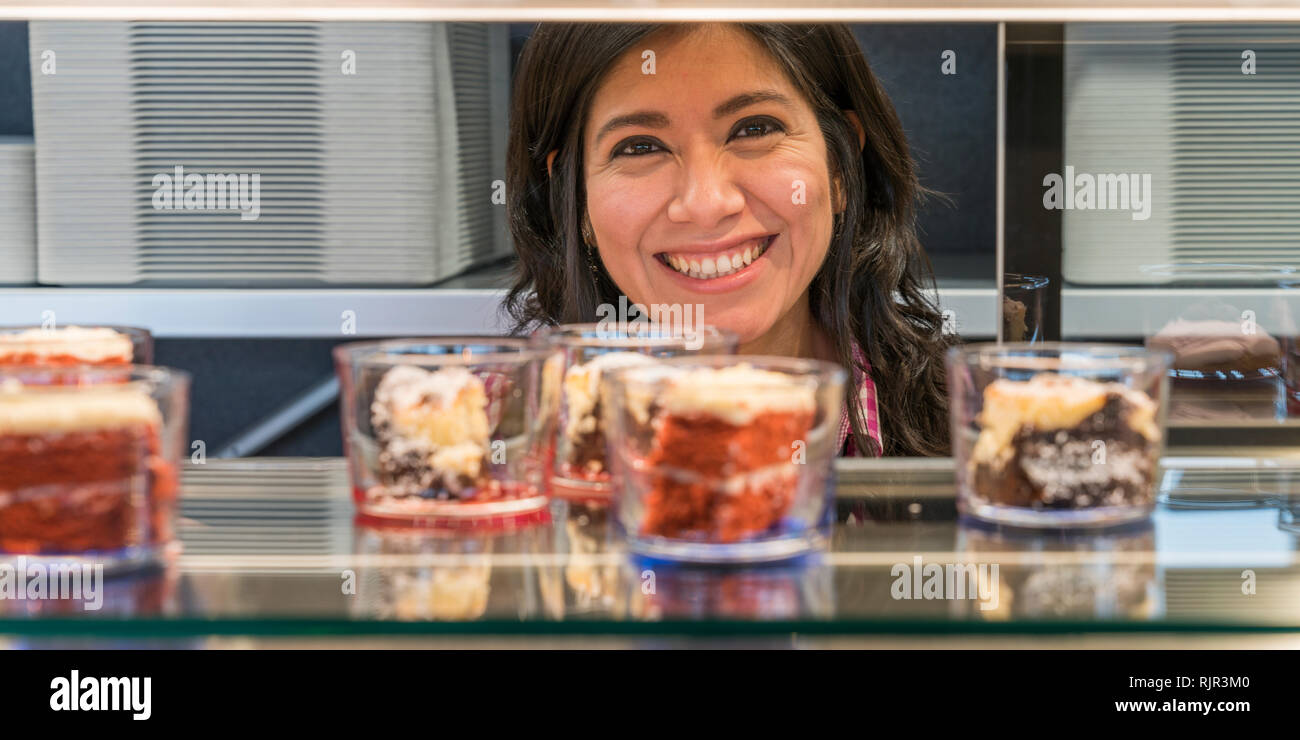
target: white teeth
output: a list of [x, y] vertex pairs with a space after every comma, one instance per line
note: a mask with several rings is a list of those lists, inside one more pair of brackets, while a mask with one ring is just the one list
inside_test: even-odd
[[716, 258], [703, 258], [698, 261], [676, 256], [668, 256], [667, 261], [674, 270], [697, 279], [712, 279], [736, 272], [751, 264], [761, 256], [772, 243], [773, 238], [765, 238], [755, 247], [747, 247], [742, 251], [722, 255]]

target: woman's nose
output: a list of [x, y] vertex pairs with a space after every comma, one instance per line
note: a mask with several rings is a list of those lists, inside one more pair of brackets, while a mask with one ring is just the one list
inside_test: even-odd
[[671, 221], [683, 223], [694, 223], [705, 229], [713, 228], [725, 219], [742, 211], [745, 204], [745, 196], [737, 185], [725, 161], [720, 161], [715, 157], [696, 157], [683, 168], [677, 191], [669, 205], [668, 216]]

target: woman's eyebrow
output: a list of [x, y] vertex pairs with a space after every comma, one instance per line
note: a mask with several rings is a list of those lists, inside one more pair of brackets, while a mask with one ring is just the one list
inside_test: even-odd
[[714, 119], [726, 117], [752, 105], [767, 102], [774, 102], [791, 109], [795, 107], [790, 98], [774, 90], [759, 90], [739, 94], [718, 105], [713, 112]]
[[610, 132], [619, 128], [630, 127], [665, 128], [669, 125], [668, 118], [665, 114], [655, 111], [640, 111], [614, 117], [608, 120], [601, 128], [597, 134], [595, 141], [599, 141]]
[[[789, 108], [795, 108], [790, 98], [774, 90], [759, 90], [742, 93], [732, 97], [715, 107], [713, 114], [714, 119], [726, 117], [752, 105], [767, 102], [774, 102]], [[668, 116], [659, 111], [639, 111], [617, 116], [610, 119], [601, 127], [596, 136], [597, 142], [614, 130], [627, 127], [665, 128], [669, 125]]]

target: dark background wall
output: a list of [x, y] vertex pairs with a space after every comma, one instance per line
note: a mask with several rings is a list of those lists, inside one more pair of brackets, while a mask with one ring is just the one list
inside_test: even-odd
[[[889, 92], [907, 132], [924, 186], [946, 195], [949, 202], [933, 198], [919, 215], [923, 239], [941, 276], [991, 278], [994, 270], [994, 196], [996, 101], [996, 27], [992, 25], [888, 25], [854, 26], [854, 31], [875, 72]], [[338, 341], [289, 339], [161, 339], [156, 342], [156, 363], [188, 370], [193, 376], [191, 439], [204, 440], [210, 454], [255, 421], [333, 372], [330, 350]], [[0, 21], [0, 134], [32, 135], [31, 87], [26, 23]], [[261, 453], [268, 455], [339, 455], [342, 450], [336, 407], [331, 406]], [[942, 51], [950, 49], [957, 54], [957, 75], [941, 75]], [[533, 26], [515, 23], [510, 31], [516, 53]]]
[[28, 47], [27, 24], [23, 22], [0, 22], [0, 135], [32, 135], [32, 115], [31, 86]]

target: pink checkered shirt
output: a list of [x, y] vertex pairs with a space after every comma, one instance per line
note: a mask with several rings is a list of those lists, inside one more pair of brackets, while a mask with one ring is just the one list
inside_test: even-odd
[[[846, 392], [858, 392], [863, 424], [872, 440], [876, 442], [876, 450], [871, 451], [871, 455], [878, 456], [883, 452], [883, 439], [880, 429], [879, 410], [875, 385], [871, 377], [871, 367], [860, 347], [854, 341], [852, 377], [850, 385]], [[862, 456], [856, 447], [851, 435], [851, 426], [848, 414], [847, 400], [842, 410], [837, 450], [844, 450], [844, 456]]]

